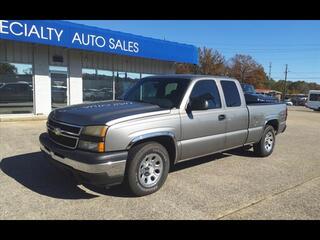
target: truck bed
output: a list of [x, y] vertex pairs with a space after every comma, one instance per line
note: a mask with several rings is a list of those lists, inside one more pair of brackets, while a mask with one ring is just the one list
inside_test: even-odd
[[266, 123], [267, 122], [272, 119], [279, 119], [278, 126], [280, 132], [283, 128], [284, 128], [286, 119], [286, 112], [287, 108], [286, 104], [282, 103], [260, 103], [258, 104], [253, 104], [247, 105], [248, 112], [249, 116], [248, 129], [248, 136], [247, 143], [253, 142], [257, 142], [261, 136], [263, 130]]

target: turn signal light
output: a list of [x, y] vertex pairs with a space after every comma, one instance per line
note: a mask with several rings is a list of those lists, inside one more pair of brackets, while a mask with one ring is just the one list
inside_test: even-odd
[[98, 149], [97, 147], [98, 152], [104, 152], [105, 150], [105, 146], [104, 142], [99, 142], [98, 145]]

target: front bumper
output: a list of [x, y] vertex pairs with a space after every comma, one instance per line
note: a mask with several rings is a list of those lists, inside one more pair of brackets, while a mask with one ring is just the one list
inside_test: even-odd
[[42, 133], [39, 138], [41, 151], [45, 154], [48, 159], [61, 166], [74, 174], [80, 182], [89, 183], [95, 185], [102, 185], [107, 186], [120, 184], [123, 180], [128, 152], [126, 151], [107, 153], [96, 153], [79, 150], [71, 150], [60, 146], [51, 141], [47, 133]]

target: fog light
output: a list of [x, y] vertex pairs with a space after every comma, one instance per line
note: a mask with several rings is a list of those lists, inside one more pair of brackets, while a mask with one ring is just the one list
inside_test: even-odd
[[105, 151], [105, 147], [104, 142], [93, 142], [81, 140], [80, 139], [78, 147], [81, 149], [86, 150], [98, 152], [103, 152]]

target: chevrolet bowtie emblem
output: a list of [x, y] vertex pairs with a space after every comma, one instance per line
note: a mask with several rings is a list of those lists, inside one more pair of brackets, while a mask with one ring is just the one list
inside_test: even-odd
[[61, 129], [59, 128], [54, 128], [53, 131], [54, 134], [58, 136], [59, 135], [61, 135]]

